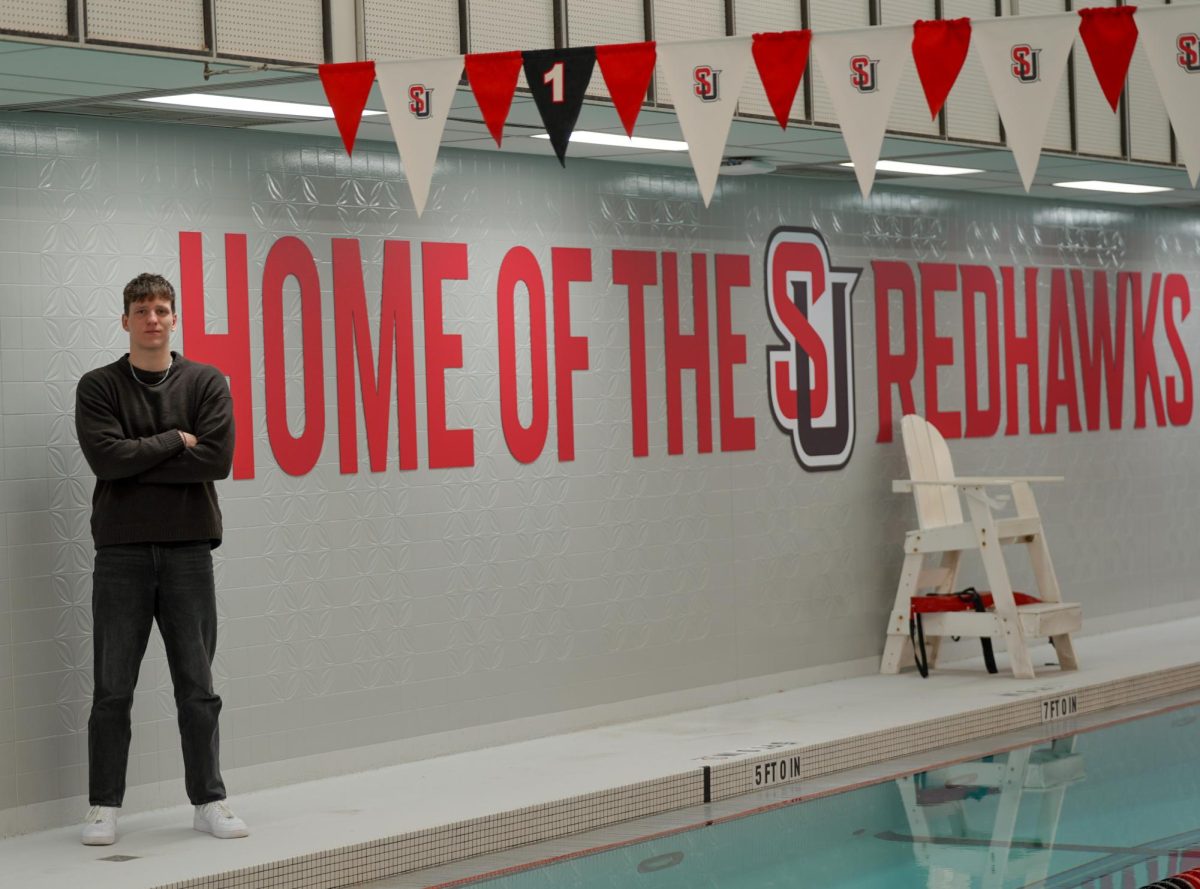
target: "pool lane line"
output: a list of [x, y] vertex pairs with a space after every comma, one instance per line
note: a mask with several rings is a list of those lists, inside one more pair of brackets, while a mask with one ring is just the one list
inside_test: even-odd
[[1126, 846], [1067, 843], [1046, 843], [1030, 840], [1002, 840], [960, 837], [927, 837], [904, 834], [894, 831], [885, 831], [875, 835], [878, 839], [912, 844], [921, 843], [988, 848], [1004, 848], [1109, 854], [1127, 854], [1145, 856], [1174, 855], [1184, 858], [1194, 858], [1200, 861], [1200, 847], [1184, 850], [1176, 848], [1157, 848], [1150, 846]]

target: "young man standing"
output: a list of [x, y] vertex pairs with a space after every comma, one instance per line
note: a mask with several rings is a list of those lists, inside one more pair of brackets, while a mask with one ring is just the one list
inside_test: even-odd
[[82, 376], [76, 392], [76, 426], [81, 450], [96, 476], [91, 524], [96, 551], [93, 578], [94, 695], [88, 730], [90, 806], [81, 839], [85, 845], [109, 845], [116, 840], [116, 817], [125, 792], [133, 694], [153, 621], [159, 623], [172, 679], [182, 745], [187, 793], [195, 809], [193, 827], [223, 839], [248, 835], [246, 825], [229, 810], [218, 761], [220, 699], [213, 691], [211, 667], [215, 651], [217, 620], [211, 550], [221, 543], [222, 523], [214, 483], [230, 473], [234, 441], [231, 398], [225, 377], [214, 367], [189, 361], [169, 348], [177, 320], [174, 288], [164, 277], [146, 273], [125, 286], [122, 326], [129, 334], [129, 354]]

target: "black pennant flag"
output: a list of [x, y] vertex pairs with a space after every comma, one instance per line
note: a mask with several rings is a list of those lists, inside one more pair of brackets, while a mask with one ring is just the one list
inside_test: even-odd
[[552, 145], [561, 164], [565, 167], [565, 156], [569, 139], [578, 119], [585, 93], [591, 78], [596, 59], [594, 47], [580, 47], [571, 49], [528, 51], [523, 53], [524, 71]]

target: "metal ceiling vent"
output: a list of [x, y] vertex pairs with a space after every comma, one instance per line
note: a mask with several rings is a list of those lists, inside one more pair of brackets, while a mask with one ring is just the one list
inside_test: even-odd
[[724, 157], [721, 162], [719, 170], [720, 175], [733, 176], [743, 176], [767, 174], [776, 171], [776, 164], [766, 159], [755, 157]]

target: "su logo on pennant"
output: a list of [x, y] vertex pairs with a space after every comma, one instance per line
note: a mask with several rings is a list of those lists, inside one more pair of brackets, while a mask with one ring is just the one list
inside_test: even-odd
[[1027, 44], [1018, 44], [1011, 48], [1010, 54], [1012, 62], [1011, 73], [1016, 79], [1023, 83], [1030, 83], [1037, 82], [1040, 78], [1040, 54], [1043, 50], [1033, 48]]
[[832, 267], [827, 245], [819, 232], [810, 228], [780, 227], [771, 234], [765, 256], [765, 287], [769, 318], [783, 345], [767, 347], [768, 385], [774, 420], [781, 431], [790, 436], [797, 461], [808, 471], [835, 470], [845, 466], [851, 456], [855, 435], [855, 418], [851, 296], [863, 269]]
[[871, 93], [877, 89], [877, 74], [878, 60], [874, 60], [864, 55], [857, 55], [850, 58], [851, 80], [852, 86], [861, 93]]
[[421, 84], [411, 84], [408, 90], [409, 102], [408, 109], [415, 118], [422, 119], [428, 119], [432, 112], [431, 107], [433, 90], [428, 88]]
[[1185, 70], [1190, 73], [1200, 72], [1200, 37], [1194, 33], [1183, 33], [1177, 36], [1177, 47], [1178, 51], [1177, 62]]
[[718, 101], [720, 97], [719, 79], [721, 71], [705, 65], [696, 67], [693, 72], [694, 84], [694, 93], [703, 101]]

